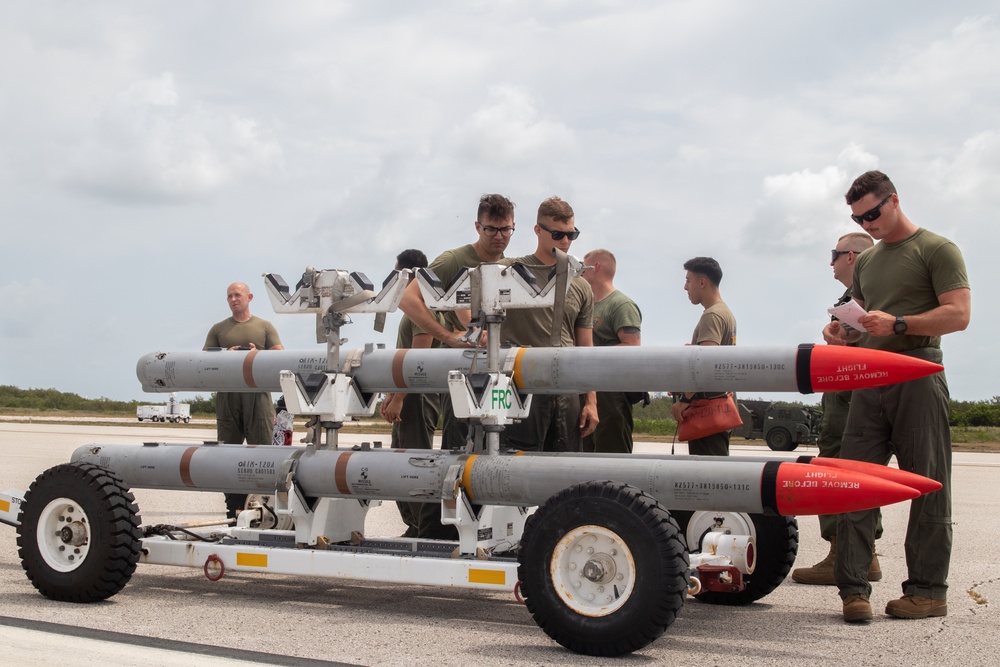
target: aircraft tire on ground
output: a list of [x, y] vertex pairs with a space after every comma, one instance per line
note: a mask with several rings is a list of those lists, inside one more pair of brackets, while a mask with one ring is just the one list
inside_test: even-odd
[[66, 463], [51, 468], [37, 477], [25, 495], [17, 538], [20, 558], [28, 578], [41, 594], [53, 600], [82, 603], [104, 600], [119, 592], [131, 578], [140, 556], [140, 522], [133, 495], [116, 475], [96, 465], [85, 463]]
[[777, 451], [792, 451], [797, 448], [798, 443], [794, 442], [790, 433], [785, 427], [776, 427], [767, 432], [766, 441], [770, 449]]
[[620, 483], [594, 481], [572, 486], [551, 497], [528, 519], [522, 536], [518, 572], [521, 593], [534, 620], [554, 641], [577, 653], [599, 656], [618, 656], [640, 649], [659, 637], [674, 621], [686, 595], [688, 562], [687, 553], [675, 522], [656, 500], [635, 487]]
[[711, 604], [741, 606], [750, 604], [774, 591], [784, 581], [794, 564], [799, 541], [796, 518], [784, 516], [767, 516], [759, 514], [738, 514], [752, 521], [753, 531], [756, 537], [756, 567], [753, 573], [745, 576], [745, 587], [743, 591], [733, 593], [706, 591], [696, 595], [697, 599]]

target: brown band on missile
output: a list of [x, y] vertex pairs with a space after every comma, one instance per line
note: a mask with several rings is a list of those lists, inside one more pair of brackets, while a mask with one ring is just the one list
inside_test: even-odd
[[191, 477], [191, 460], [195, 451], [199, 448], [195, 447], [190, 447], [185, 450], [181, 457], [179, 471], [181, 479], [185, 486], [195, 488], [195, 485]]
[[523, 347], [517, 349], [512, 376], [516, 387], [520, 390], [524, 388], [524, 379], [522, 375], [522, 358], [527, 348]]
[[462, 473], [462, 480], [461, 484], [463, 489], [470, 500], [474, 502], [475, 501], [475, 497], [472, 491], [472, 483], [471, 478], [472, 468], [479, 455], [470, 455], [465, 462]]
[[254, 359], [258, 351], [257, 349], [251, 349], [244, 358], [243, 367], [243, 377], [244, 381], [248, 387], [256, 388], [257, 386], [254, 381], [252, 369]]
[[393, 382], [397, 388], [406, 388], [407, 386], [403, 372], [403, 362], [408, 350], [406, 349], [398, 349], [393, 357], [391, 370]]
[[334, 480], [339, 493], [346, 495], [351, 495], [351, 490], [347, 480], [347, 469], [348, 461], [353, 453], [347, 452], [339, 455], [335, 467]]

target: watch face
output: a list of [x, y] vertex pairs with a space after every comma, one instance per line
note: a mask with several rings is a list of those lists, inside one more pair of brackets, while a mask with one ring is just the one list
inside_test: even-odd
[[907, 330], [907, 326], [906, 322], [900, 319], [897, 319], [893, 326], [893, 329], [896, 334], [903, 334]]

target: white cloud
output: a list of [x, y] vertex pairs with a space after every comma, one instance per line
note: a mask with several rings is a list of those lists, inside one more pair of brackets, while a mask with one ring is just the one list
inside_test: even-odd
[[70, 158], [63, 178], [93, 194], [119, 201], [187, 201], [206, 198], [240, 177], [281, 170], [283, 156], [281, 146], [256, 120], [218, 109], [204, 103], [184, 102], [170, 71], [158, 76], [136, 82], [110, 100]]
[[952, 159], [939, 158], [933, 161], [928, 168], [929, 181], [935, 186], [937, 192], [948, 201], [967, 205], [974, 201], [976, 206], [987, 204], [997, 206], [1000, 202], [1000, 131], [988, 130], [977, 134], [964, 141], [961, 147]]
[[858, 174], [877, 168], [878, 159], [853, 142], [843, 149], [837, 157], [835, 164], [825, 166], [816, 171], [807, 169], [764, 177], [762, 185], [762, 196], [742, 234], [744, 241], [749, 247], [765, 251], [784, 250], [796, 252], [806, 249], [811, 250], [835, 237], [837, 229], [845, 224], [847, 216], [843, 195]]
[[500, 85], [489, 87], [489, 102], [456, 126], [449, 140], [452, 150], [469, 161], [487, 160], [494, 164], [516, 167], [545, 159], [553, 155], [576, 151], [576, 140], [573, 131], [563, 123], [544, 117], [537, 108], [537, 100], [527, 91], [517, 86]]

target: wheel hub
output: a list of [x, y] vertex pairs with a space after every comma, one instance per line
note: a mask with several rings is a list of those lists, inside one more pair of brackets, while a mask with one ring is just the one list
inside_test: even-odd
[[41, 557], [49, 567], [59, 572], [70, 572], [79, 567], [87, 557], [90, 545], [90, 531], [88, 517], [79, 504], [68, 498], [58, 498], [49, 502], [42, 511], [37, 524], [37, 543]]
[[565, 604], [575, 612], [586, 616], [599, 617], [611, 614], [625, 604], [632, 592], [635, 580], [635, 567], [632, 555], [625, 543], [616, 533], [604, 527], [591, 525], [578, 527], [563, 536], [554, 549], [550, 566], [552, 578], [557, 593]]

